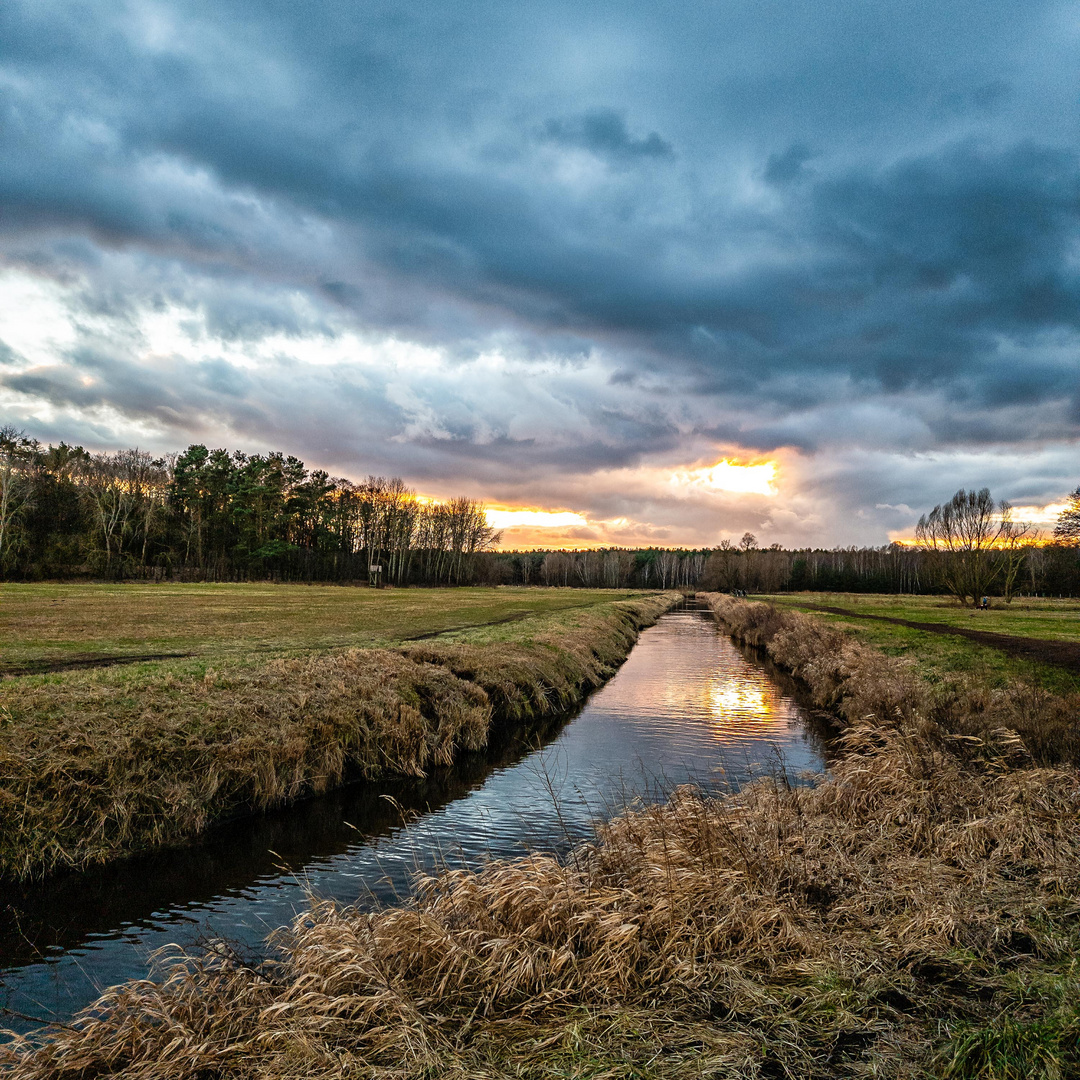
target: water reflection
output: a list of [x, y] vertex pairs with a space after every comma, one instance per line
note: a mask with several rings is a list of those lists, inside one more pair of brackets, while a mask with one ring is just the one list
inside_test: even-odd
[[787, 728], [793, 718], [782, 697], [773, 686], [764, 681], [756, 685], [750, 678], [734, 679], [717, 676], [710, 680], [706, 692], [706, 706], [710, 714], [710, 724], [719, 742], [724, 743], [732, 739], [734, 729], [741, 740], [752, 734], [766, 735], [780, 727]]
[[[467, 759], [453, 770], [422, 782], [353, 787], [279, 814], [230, 826], [189, 851], [167, 853], [4, 897], [6, 927], [0, 934], [0, 961], [4, 966], [0, 1006], [37, 1017], [65, 1019], [113, 982], [147, 975], [149, 951], [176, 942], [187, 945], [204, 935], [229, 937], [256, 951], [269, 930], [289, 921], [311, 892], [348, 902], [388, 903], [407, 893], [415, 871], [443, 865], [473, 867], [492, 857], [514, 856], [529, 848], [560, 851], [588, 836], [595, 822], [635, 800], [662, 799], [674, 785], [689, 781], [714, 789], [780, 767], [797, 783], [802, 772], [823, 767], [823, 737], [798, 701], [792, 685], [731, 644], [704, 612], [690, 610], [671, 613], [646, 632], [622, 669], [571, 722], [556, 724], [531, 744], [504, 732], [489, 755]], [[8, 1017], [6, 1024], [23, 1029], [34, 1025]]]

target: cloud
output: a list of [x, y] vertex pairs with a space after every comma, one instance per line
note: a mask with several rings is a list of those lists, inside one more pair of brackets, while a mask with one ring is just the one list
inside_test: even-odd
[[673, 147], [655, 131], [642, 138], [634, 138], [628, 130], [625, 118], [613, 109], [599, 109], [573, 117], [547, 120], [540, 132], [541, 140], [588, 151], [598, 156], [617, 161], [626, 161], [634, 159], [670, 159], [674, 157]]
[[810, 150], [801, 143], [791, 144], [783, 153], [769, 155], [764, 172], [764, 178], [766, 182], [778, 187], [783, 187], [796, 181], [803, 174], [805, 164], [812, 156]]
[[[428, 4], [405, 13], [389, 5], [326, 4], [316, 22], [302, 9], [232, 0], [144, 0], [71, 7], [12, 0], [0, 17], [0, 384], [0, 408], [36, 434], [108, 443], [205, 437], [294, 450], [341, 470], [399, 472], [420, 483], [570, 508], [601, 520], [702, 538], [747, 528], [794, 538], [885, 538], [903, 511], [942, 500], [941, 477], [1045, 503], [1069, 488], [1080, 427], [1080, 284], [1074, 32], [1060, 4], [987, 1], [977, 21], [958, 0], [909, 14], [881, 1], [810, 8], [782, 1], [671, 13], [654, 5]], [[676, 500], [643, 482], [729, 455], [747, 460], [781, 455], [798, 464], [771, 504]]]

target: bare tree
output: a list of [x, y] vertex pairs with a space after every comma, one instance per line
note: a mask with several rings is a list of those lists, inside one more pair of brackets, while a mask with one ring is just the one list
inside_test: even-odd
[[677, 552], [665, 548], [660, 554], [657, 560], [657, 567], [661, 580], [661, 588], [667, 590], [670, 581], [671, 586], [676, 586], [676, 576], [679, 564]]
[[704, 574], [707, 558], [704, 552], [694, 552], [686, 558], [687, 586], [698, 586]]
[[119, 452], [114, 460], [131, 507], [132, 530], [141, 533], [140, 564], [146, 565], [149, 542], [154, 529], [154, 519], [166, 506], [172, 470], [165, 459], [158, 459], [136, 448]]
[[620, 583], [620, 570], [618, 556], [618, 552], [604, 552], [602, 572], [604, 585], [609, 588], [617, 588]]
[[743, 535], [739, 542], [738, 546], [741, 551], [742, 555], [739, 567], [740, 586], [745, 590], [752, 590], [757, 586], [756, 573], [758, 561], [756, 557], [759, 550], [758, 542], [755, 535], [747, 531]]
[[488, 524], [482, 503], [465, 497], [453, 498], [448, 505], [450, 545], [456, 579], [461, 580], [464, 563], [468, 557], [480, 552], [494, 548], [501, 541], [501, 534]]
[[573, 571], [573, 560], [569, 553], [562, 551], [553, 551], [545, 554], [541, 567], [541, 578], [549, 586], [568, 586], [570, 577]]
[[122, 545], [124, 532], [134, 509], [133, 501], [129, 498], [118, 464], [110, 454], [97, 454], [81, 465], [79, 472], [80, 486], [92, 509], [93, 515], [104, 548], [106, 573], [111, 571], [114, 555], [119, 555]]
[[718, 546], [708, 557], [705, 567], [703, 585], [706, 590], [715, 590], [730, 591], [738, 587], [739, 577], [739, 551], [730, 541], [725, 539]]
[[633, 570], [634, 562], [634, 555], [625, 551], [614, 550], [603, 553], [603, 580], [606, 587], [613, 588], [625, 587]]
[[76, 475], [84, 497], [89, 504], [102, 545], [106, 572], [113, 572], [124, 562], [138, 560], [145, 566], [155, 516], [165, 508], [172, 473], [165, 460], [153, 458], [150, 454], [135, 448], [108, 454], [97, 454], [78, 462]]
[[1032, 538], [1034, 528], [1026, 523], [1018, 523], [1010, 536], [1006, 539], [1002, 554], [1004, 565], [1002, 590], [1007, 604], [1011, 603], [1022, 569], [1036, 547]]
[[576, 576], [582, 587], [593, 587], [599, 580], [601, 561], [598, 554], [585, 550], [574, 555], [574, 567]]
[[922, 516], [916, 527], [916, 541], [919, 547], [935, 560], [938, 576], [948, 592], [965, 604], [977, 602], [1003, 574], [1011, 591], [1023, 559], [1021, 541], [1030, 534], [1030, 526], [1013, 522], [1011, 505], [1006, 500], [996, 504], [987, 487], [978, 491], [961, 489], [946, 503], [935, 506], [931, 512]]
[[2, 426], [0, 430], [0, 571], [3, 567], [5, 556], [11, 546], [11, 532], [18, 517], [27, 507], [32, 487], [24, 469], [27, 442], [22, 433], [10, 426]]

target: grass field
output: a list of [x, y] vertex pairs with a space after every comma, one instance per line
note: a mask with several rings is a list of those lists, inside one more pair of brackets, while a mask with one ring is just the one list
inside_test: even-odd
[[[854, 633], [861, 640], [889, 654], [914, 660], [921, 676], [935, 685], [950, 681], [958, 675], [972, 676], [992, 688], [1002, 688], [1019, 679], [1058, 694], [1080, 693], [1080, 670], [1070, 671], [1067, 667], [1009, 655], [1002, 649], [960, 637], [864, 618], [871, 615], [939, 625], [944, 629], [978, 630], [1015, 637], [1080, 645], [1080, 600], [1018, 599], [1008, 606], [996, 598], [990, 611], [971, 610], [946, 597], [827, 593], [796, 593], [758, 597], [785, 609], [801, 610]], [[821, 612], [822, 607], [845, 609], [850, 615]]]
[[844, 593], [786, 593], [764, 597], [771, 602], [795, 606], [806, 605], [841, 607], [857, 613], [877, 614], [960, 627], [972, 627], [995, 632], [1036, 637], [1051, 640], [1080, 641], [1080, 599], [1018, 598], [1007, 604], [1000, 598], [993, 598], [991, 608], [985, 611], [964, 607], [950, 597]]
[[16, 585], [0, 592], [0, 655], [8, 673], [0, 679], [0, 877], [30, 878], [60, 868], [76, 868], [192, 837], [222, 818], [280, 805], [355, 778], [390, 773], [421, 775], [429, 766], [450, 764], [459, 752], [484, 747], [492, 722], [509, 717], [526, 721], [570, 706], [606, 679], [625, 657], [641, 627], [650, 623], [678, 597], [601, 591], [504, 589], [372, 590], [326, 586], [202, 585], [164, 586]]
[[319, 650], [392, 646], [425, 635], [455, 631], [466, 636], [471, 629], [593, 606], [634, 595], [606, 590], [537, 589], [516, 588], [372, 590], [352, 587], [252, 584], [101, 585], [97, 584], [0, 584], [0, 672], [164, 653], [187, 653], [197, 657], [245, 661], [275, 655], [297, 655]]

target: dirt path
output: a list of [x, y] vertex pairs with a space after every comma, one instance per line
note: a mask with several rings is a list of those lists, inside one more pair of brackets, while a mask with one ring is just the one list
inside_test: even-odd
[[1055, 641], [951, 626], [946, 624], [914, 621], [893, 617], [857, 612], [837, 607], [807, 604], [800, 606], [808, 610], [834, 614], [855, 619], [873, 620], [899, 625], [932, 633], [963, 637], [1000, 650], [1018, 658], [1046, 663], [1065, 668], [1076, 673], [1080, 673], [1080, 643]]
[[84, 654], [62, 659], [36, 661], [24, 665], [7, 667], [0, 666], [0, 678], [53, 673], [62, 671], [113, 666], [159, 660], [188, 657], [195, 654], [188, 652], [174, 652], [170, 653], [108, 655]]
[[410, 636], [402, 639], [403, 642], [413, 642], [433, 639], [443, 635], [520, 621], [533, 613], [527, 610], [512, 613], [490, 621], [479, 623], [469, 623]]

